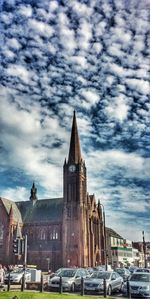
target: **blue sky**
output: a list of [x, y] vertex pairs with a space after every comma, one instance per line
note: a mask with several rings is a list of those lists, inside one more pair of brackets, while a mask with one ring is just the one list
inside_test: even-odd
[[88, 172], [88, 192], [95, 195], [105, 205], [106, 219], [106, 224], [114, 229], [124, 237], [133, 240], [141, 240], [143, 229], [145, 233], [145, 238], [150, 240], [150, 184], [149, 180], [150, 168], [150, 79], [150, 0], [110, 0], [21, 0], [5, 0], [0, 2], [0, 125], [1, 134], [0, 147], [1, 151], [0, 160], [0, 195], [13, 200], [25, 200], [29, 199], [31, 186], [34, 179], [38, 190], [38, 198], [45, 198], [62, 196], [62, 167], [65, 159], [68, 155], [73, 110], [76, 109], [83, 158], [85, 159]]

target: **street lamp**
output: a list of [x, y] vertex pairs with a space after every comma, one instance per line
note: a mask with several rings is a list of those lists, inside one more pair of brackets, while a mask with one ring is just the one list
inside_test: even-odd
[[48, 274], [49, 272], [50, 268], [49, 270], [50, 266], [50, 258], [46, 258], [47, 262]]
[[104, 256], [105, 268], [106, 272], [108, 268], [107, 265], [107, 253], [106, 238], [106, 231], [105, 216], [105, 212], [104, 205], [100, 203], [100, 205], [102, 208], [103, 223], [104, 237]]
[[144, 260], [144, 267], [147, 268], [147, 264], [146, 255], [146, 245], [145, 240], [144, 231], [142, 231], [143, 237], [143, 246]]

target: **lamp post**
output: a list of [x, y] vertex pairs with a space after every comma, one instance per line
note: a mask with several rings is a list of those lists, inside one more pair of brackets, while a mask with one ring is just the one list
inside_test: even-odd
[[106, 238], [106, 231], [105, 216], [105, 212], [104, 205], [100, 203], [100, 205], [102, 208], [103, 223], [104, 237], [104, 256], [105, 268], [106, 272], [108, 268], [107, 265], [107, 253]]
[[47, 266], [48, 272], [49, 274], [50, 266], [50, 258], [46, 258], [47, 262]]
[[143, 237], [143, 246], [144, 260], [144, 266], [146, 269], [147, 265], [146, 254], [146, 245], [145, 240], [144, 231], [142, 231]]

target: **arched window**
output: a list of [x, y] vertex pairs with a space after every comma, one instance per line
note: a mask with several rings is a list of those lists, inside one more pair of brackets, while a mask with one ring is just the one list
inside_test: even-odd
[[49, 239], [52, 240], [57, 240], [59, 236], [58, 232], [58, 228], [56, 227], [51, 227], [49, 233]]
[[45, 240], [46, 239], [46, 235], [44, 230], [41, 230], [40, 233], [40, 238], [41, 240]]

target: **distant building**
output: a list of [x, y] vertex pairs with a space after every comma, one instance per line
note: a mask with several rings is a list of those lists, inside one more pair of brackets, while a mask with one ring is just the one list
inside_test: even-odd
[[[107, 252], [108, 259], [108, 263], [112, 265], [113, 268], [119, 267], [123, 267], [133, 265], [136, 263], [137, 257], [137, 251], [136, 253], [134, 252], [133, 254], [132, 242], [129, 240], [127, 240], [125, 239], [112, 229], [110, 228], [106, 228]], [[135, 256], [136, 254], [136, 258]]]
[[28, 240], [28, 255], [27, 260], [29, 264], [34, 264], [43, 269], [47, 269], [47, 262], [53, 270], [63, 266], [94, 266], [104, 263], [104, 251], [102, 248], [104, 243], [102, 215], [100, 202], [96, 203], [95, 196], [87, 194], [87, 175], [85, 162], [81, 156], [80, 143], [79, 139], [75, 112], [74, 112], [71, 136], [69, 154], [68, 159], [64, 161], [63, 172], [63, 198], [58, 198], [38, 199], [37, 190], [34, 183], [31, 189], [31, 193], [30, 200], [16, 202], [4, 198], [0, 198], [0, 263], [8, 264], [17, 262], [16, 257], [13, 253], [12, 247], [13, 239], [17, 236], [21, 236], [27, 234]]
[[[150, 267], [150, 242], [144, 242], [144, 245], [143, 243], [143, 242], [133, 242], [133, 247], [137, 249], [139, 253], [140, 258], [139, 261], [139, 266], [144, 267], [145, 265], [146, 262], [147, 267]], [[144, 251], [144, 247], [145, 245], [145, 254]]]

